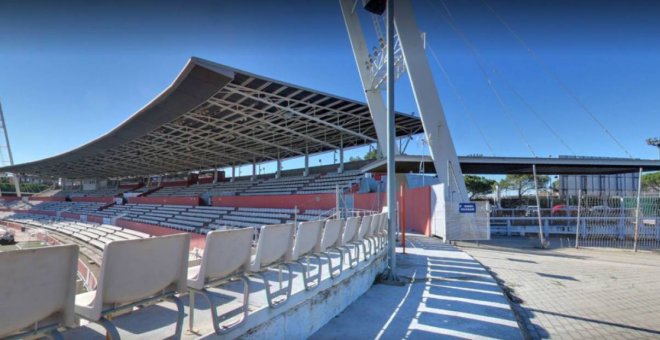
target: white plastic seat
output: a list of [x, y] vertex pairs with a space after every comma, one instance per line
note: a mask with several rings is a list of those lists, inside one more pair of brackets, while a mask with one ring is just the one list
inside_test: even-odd
[[[199, 293], [206, 298], [210, 306], [214, 329], [218, 334], [222, 334], [243, 323], [247, 317], [249, 297], [249, 281], [245, 274], [250, 267], [252, 240], [255, 232], [254, 228], [244, 228], [207, 232], [203, 256], [200, 265], [188, 268], [188, 285], [190, 292], [189, 315], [189, 329], [193, 331], [195, 302], [195, 294]], [[244, 286], [242, 312], [242, 317], [234, 323], [219, 325], [224, 320], [223, 316], [217, 316], [216, 307], [206, 288], [216, 287], [224, 283], [236, 279], [242, 280]]]
[[375, 235], [375, 236], [378, 241], [379, 249], [384, 249], [387, 242], [388, 230], [388, 225], [387, 212], [383, 212], [382, 214], [381, 212], [381, 219], [379, 225], [376, 230]]
[[[294, 224], [281, 224], [273, 225], [263, 226], [260, 231], [254, 255], [252, 256], [250, 268], [251, 273], [260, 277], [264, 282], [266, 294], [269, 306], [273, 308], [281, 306], [289, 297], [291, 293], [292, 279], [293, 274], [290, 268], [286, 263], [285, 258], [293, 243], [294, 229]], [[277, 266], [280, 276], [282, 267], [286, 268], [288, 273], [288, 285], [285, 292], [282, 286], [282, 280], [279, 280], [279, 290], [275, 292], [271, 291], [270, 285], [265, 273], [269, 267]]]
[[[359, 260], [358, 256], [359, 252], [359, 248], [356, 246], [356, 257], [354, 262], [352, 257], [351, 250], [348, 246], [353, 242], [356, 237], [360, 225], [361, 219], [360, 217], [351, 217], [346, 219], [345, 225], [338, 246], [339, 249], [345, 251], [346, 254], [348, 254], [349, 267], [352, 269]], [[344, 256], [342, 253], [342, 258]]]
[[371, 221], [374, 215], [367, 215], [361, 218], [361, 222], [354, 240], [350, 243], [356, 245], [356, 258], [359, 262], [359, 247], [362, 246], [365, 261], [368, 257], [364, 237], [368, 232], [371, 225]]
[[377, 248], [377, 233], [381, 226], [384, 218], [385, 222], [388, 218], [386, 217], [387, 213], [379, 213], [373, 215], [367, 232], [364, 236], [364, 239], [368, 242], [369, 246], [369, 250], [368, 251], [370, 255], [377, 252], [376, 246]]
[[[321, 241], [322, 239], [323, 221], [312, 221], [308, 222], [303, 222], [299, 223], [295, 236], [293, 245], [286, 257], [287, 261], [291, 262], [295, 261], [302, 266], [302, 273], [303, 283], [306, 290], [316, 287], [320, 284], [322, 270], [321, 259], [315, 252], [320, 252]], [[318, 261], [318, 271], [314, 278], [316, 278], [315, 282], [310, 282], [309, 263], [310, 262], [304, 263], [301, 260], [310, 257], [315, 257]]]
[[0, 252], [0, 283], [0, 338], [19, 339], [47, 334], [56, 339], [62, 338], [57, 329], [63, 326], [71, 327], [75, 326], [74, 303], [75, 298], [77, 263], [79, 249], [77, 245], [62, 245], [49, 247]]
[[107, 331], [111, 339], [119, 339], [119, 334], [116, 328], [107, 317], [131, 309], [136, 306], [154, 304], [166, 299], [174, 301], [178, 309], [178, 314], [175, 337], [179, 338], [181, 334], [184, 312], [183, 305], [175, 293], [186, 292], [188, 255], [190, 234], [177, 234], [167, 236], [110, 242], [105, 246], [102, 260], [101, 271], [96, 290], [76, 295], [76, 303], [75, 310], [76, 314], [83, 318], [101, 324]]
[[[328, 267], [331, 278], [334, 278], [342, 274], [343, 266], [343, 252], [338, 247], [344, 227], [344, 220], [340, 219], [331, 219], [325, 221], [321, 243], [317, 251], [328, 258]], [[335, 270], [332, 264], [332, 258], [330, 255], [331, 250], [340, 253], [340, 259], [338, 269], [338, 274], [334, 274]]]

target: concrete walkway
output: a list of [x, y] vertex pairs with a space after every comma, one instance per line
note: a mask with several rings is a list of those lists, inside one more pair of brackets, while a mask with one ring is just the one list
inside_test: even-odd
[[398, 254], [399, 275], [408, 279], [412, 282], [402, 287], [377, 284], [339, 315], [313, 335], [311, 339], [397, 339], [408, 338], [412, 339], [425, 338], [466, 338], [473, 339], [484, 338], [521, 339], [522, 335], [508, 301], [497, 283], [480, 264], [467, 254], [455, 247], [443, 244], [440, 240], [418, 236], [408, 236], [408, 247], [405, 254]]
[[[479, 246], [465, 242], [458, 245], [485, 266], [505, 284], [516, 298], [518, 311], [531, 339], [549, 338], [556, 339], [660, 339], [660, 257], [660, 253], [601, 249], [554, 248], [541, 250], [533, 247], [537, 240], [517, 237], [503, 238], [496, 237], [490, 241], [480, 242]], [[561, 246], [559, 239], [550, 241], [553, 246]]]

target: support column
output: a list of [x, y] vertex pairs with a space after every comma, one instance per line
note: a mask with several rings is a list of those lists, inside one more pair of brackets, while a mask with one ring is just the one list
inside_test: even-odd
[[537, 175], [536, 168], [536, 164], [532, 164], [533, 173], [534, 185], [536, 202], [536, 206], [537, 216], [539, 228], [539, 239], [541, 248], [546, 248], [547, 244], [545, 238], [543, 227], [541, 216], [540, 205], [540, 201], [538, 193]]
[[252, 166], [252, 174], [251, 181], [255, 181], [256, 179], [257, 174], [256, 169], [256, 159], [253, 159]]
[[634, 239], [633, 248], [636, 253], [638, 249], [638, 242], [639, 228], [641, 221], [640, 206], [641, 200], [642, 178], [643, 172], [643, 168], [641, 167], [639, 168], [638, 183], [636, 202], [635, 222], [634, 235]]
[[234, 182], [235, 180], [235, 164], [236, 163], [232, 164], [232, 175], [231, 182]]
[[276, 174], [275, 178], [278, 178], [278, 180], [281, 176], [282, 163], [280, 158], [278, 154], [277, 163], [277, 167]]
[[218, 180], [218, 172], [217, 165], [215, 168], [214, 166], [213, 182], [213, 184], [216, 184]]
[[307, 177], [308, 175], [309, 177], [309, 156], [307, 148], [306, 148], [304, 160], [304, 169], [303, 176]]
[[371, 115], [376, 131], [379, 146], [378, 150], [382, 152], [387, 144], [387, 130], [386, 119], [387, 115], [386, 110], [381, 92], [377, 89], [372, 89], [373, 77], [369, 69], [369, 49], [366, 45], [366, 43], [357, 11], [362, 1], [349, 0], [340, 0], [341, 8], [355, 59]]
[[[393, 0], [396, 14], [394, 20], [404, 61], [422, 123], [439, 180], [442, 183], [448, 183], [452, 176], [459, 179], [456, 184], [461, 192], [461, 201], [467, 201], [467, 191], [464, 183], [462, 173], [437, 89], [423, 46], [423, 42], [416, 24], [412, 5], [410, 0]], [[453, 175], [448, 174], [446, 164], [450, 164]]]
[[338, 173], [340, 173], [340, 174], [344, 172], [344, 153], [343, 142], [343, 138], [340, 142], [339, 157], [340, 165], [338, 169]]
[[14, 173], [12, 177], [13, 177], [15, 186], [16, 196], [20, 198], [22, 195], [20, 188], [20, 179], [18, 175], [19, 174]]
[[[5, 139], [5, 143], [10, 163], [10, 165], [14, 165], [13, 157], [11, 149], [10, 141], [9, 140], [7, 128], [4, 117], [4, 111], [3, 113], [1, 102], [0, 104], [0, 127], [3, 131], [3, 134]], [[13, 179], [14, 177], [14, 182], [15, 186], [16, 196], [20, 198], [22, 195], [20, 188], [20, 179], [18, 174], [14, 173], [12, 175]]]
[[395, 78], [394, 69], [394, 7], [393, 3], [396, 1], [387, 1], [386, 18], [387, 61], [387, 204], [388, 208], [387, 212], [388, 226], [388, 267], [382, 278], [386, 282], [391, 284], [404, 285], [397, 275], [396, 260], [396, 204], [396, 192], [397, 188], [395, 170], [395, 143], [396, 139], [395, 128], [394, 87]]

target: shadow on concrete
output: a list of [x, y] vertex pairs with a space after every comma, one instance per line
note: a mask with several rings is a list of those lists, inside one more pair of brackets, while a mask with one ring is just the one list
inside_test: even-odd
[[550, 278], [555, 279], [565, 280], [576, 281], [580, 281], [575, 278], [571, 276], [558, 275], [554, 274], [541, 273], [537, 272], [536, 274], [542, 277]]
[[410, 237], [406, 240], [412, 243], [405, 254], [398, 254], [399, 275], [409, 279], [410, 283], [403, 287], [376, 285], [339, 315], [310, 338], [314, 339], [378, 338], [385, 339], [418, 338], [464, 338], [487, 337], [510, 339], [523, 339], [517, 322], [506, 298], [495, 281], [479, 263], [455, 247], [447, 245], [436, 239], [421, 237]]
[[570, 315], [567, 314], [529, 308], [530, 311], [540, 313], [553, 315], [567, 318], [577, 320], [589, 322], [604, 325], [626, 329], [638, 331], [646, 333], [653, 337], [660, 336], [660, 331], [652, 329], [643, 328], [629, 325], [601, 320]]

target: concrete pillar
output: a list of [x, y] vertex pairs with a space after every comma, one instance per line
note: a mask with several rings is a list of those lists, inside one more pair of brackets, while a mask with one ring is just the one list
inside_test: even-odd
[[282, 164], [281, 160], [278, 155], [277, 163], [277, 167], [276, 174], [275, 178], [280, 178], [281, 176]]
[[252, 174], [251, 181], [257, 180], [256, 179], [257, 174], [256, 167], [256, 159], [253, 159], [252, 166]]
[[340, 143], [339, 156], [340, 166], [339, 164], [338, 173], [340, 173], [340, 174], [344, 172], [344, 155], [343, 142], [343, 138]]
[[304, 169], [303, 176], [309, 176], [309, 157], [308, 150], [306, 149], [304, 161]]
[[217, 165], [215, 168], [214, 166], [213, 182], [213, 184], [217, 183], [218, 179], [218, 174]]
[[20, 178], [18, 174], [14, 173], [12, 177], [13, 177], [15, 187], [16, 197], [22, 197], [22, 193], [20, 189]]
[[235, 180], [235, 164], [233, 164], [232, 167], [232, 175], [231, 182], [234, 182]]

